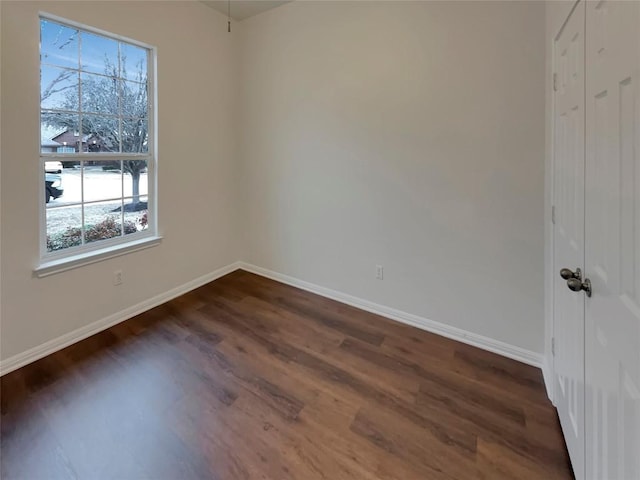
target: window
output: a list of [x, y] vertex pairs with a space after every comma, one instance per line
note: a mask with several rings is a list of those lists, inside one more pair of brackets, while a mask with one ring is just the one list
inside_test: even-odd
[[[154, 50], [149, 46], [72, 23], [42, 16], [40, 20], [41, 124], [41, 170], [44, 180], [44, 213], [41, 217], [41, 256], [44, 261], [64, 258], [139, 241], [156, 235], [155, 208], [155, 154], [153, 90]], [[43, 148], [47, 145], [60, 145], [56, 148]]]

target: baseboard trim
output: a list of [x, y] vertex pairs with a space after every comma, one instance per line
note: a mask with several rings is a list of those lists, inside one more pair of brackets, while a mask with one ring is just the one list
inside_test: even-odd
[[56, 338], [23, 352], [8, 358], [0, 362], [0, 376], [1, 376], [53, 353], [133, 317], [162, 304], [236, 270], [240, 268], [241, 262], [235, 262], [228, 265], [137, 304], [97, 321]]
[[151, 309], [236, 270], [240, 269], [332, 299], [345, 304], [467, 344], [537, 367], [542, 369], [547, 390], [550, 398], [552, 381], [548, 376], [550, 371], [543, 359], [543, 355], [484, 336], [382, 305], [247, 263], [238, 261], [221, 268], [97, 321], [4, 360], [0, 361], [0, 376], [4, 375], [115, 325]]
[[239, 262], [239, 268], [246, 271], [317, 294], [324, 297], [406, 324], [501, 355], [538, 368], [543, 368], [543, 355], [497, 340], [399, 310], [378, 304], [286, 275], [244, 262]]

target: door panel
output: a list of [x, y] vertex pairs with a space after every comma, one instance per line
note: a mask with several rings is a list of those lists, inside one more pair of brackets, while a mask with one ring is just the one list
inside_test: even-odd
[[[583, 269], [584, 259], [584, 148], [585, 133], [584, 82], [585, 6], [583, 1], [577, 5], [554, 44], [555, 54], [554, 58], [557, 75], [554, 108], [555, 139], [554, 144], [554, 195], [556, 210], [556, 222], [554, 230], [554, 264], [558, 268]], [[554, 281], [554, 336], [556, 344], [555, 371], [557, 397], [556, 404], [577, 479], [583, 478], [584, 450], [584, 295], [568, 290], [566, 281], [556, 274]]]
[[589, 1], [587, 5], [586, 80], [586, 123], [585, 266], [593, 288], [593, 296], [586, 299], [585, 320], [586, 426], [586, 471], [588, 479], [640, 480], [640, 60], [640, 1]]

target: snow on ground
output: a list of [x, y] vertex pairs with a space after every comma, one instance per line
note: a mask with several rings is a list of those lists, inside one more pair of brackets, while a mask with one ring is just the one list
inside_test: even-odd
[[[47, 233], [50, 235], [64, 232], [69, 228], [80, 228], [82, 224], [82, 206], [75, 204], [82, 201], [82, 186], [84, 180], [84, 201], [92, 201], [119, 198], [123, 194], [129, 197], [132, 193], [131, 176], [127, 174], [122, 175], [119, 170], [115, 171], [105, 171], [100, 167], [85, 167], [83, 181], [81, 169], [77, 168], [64, 168], [61, 178], [64, 191], [63, 195], [57, 199], [52, 199], [46, 206]], [[104, 202], [85, 204], [85, 227], [99, 223], [110, 217], [115, 218], [117, 222], [121, 223], [121, 214], [119, 210], [122, 204], [122, 200], [113, 200]], [[123, 220], [135, 223], [138, 230], [143, 229], [139, 222], [145, 211], [125, 212]], [[142, 201], [147, 201], [148, 183], [147, 174], [142, 174], [140, 181], [140, 193]], [[130, 203], [132, 199], [126, 199], [125, 204]]]

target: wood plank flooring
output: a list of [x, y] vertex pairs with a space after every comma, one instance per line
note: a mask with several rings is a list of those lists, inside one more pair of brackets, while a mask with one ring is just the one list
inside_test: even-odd
[[238, 271], [1, 378], [1, 478], [6, 479], [235, 479], [311, 480], [374, 479], [573, 479], [555, 411], [547, 399], [540, 370], [242, 271]]

